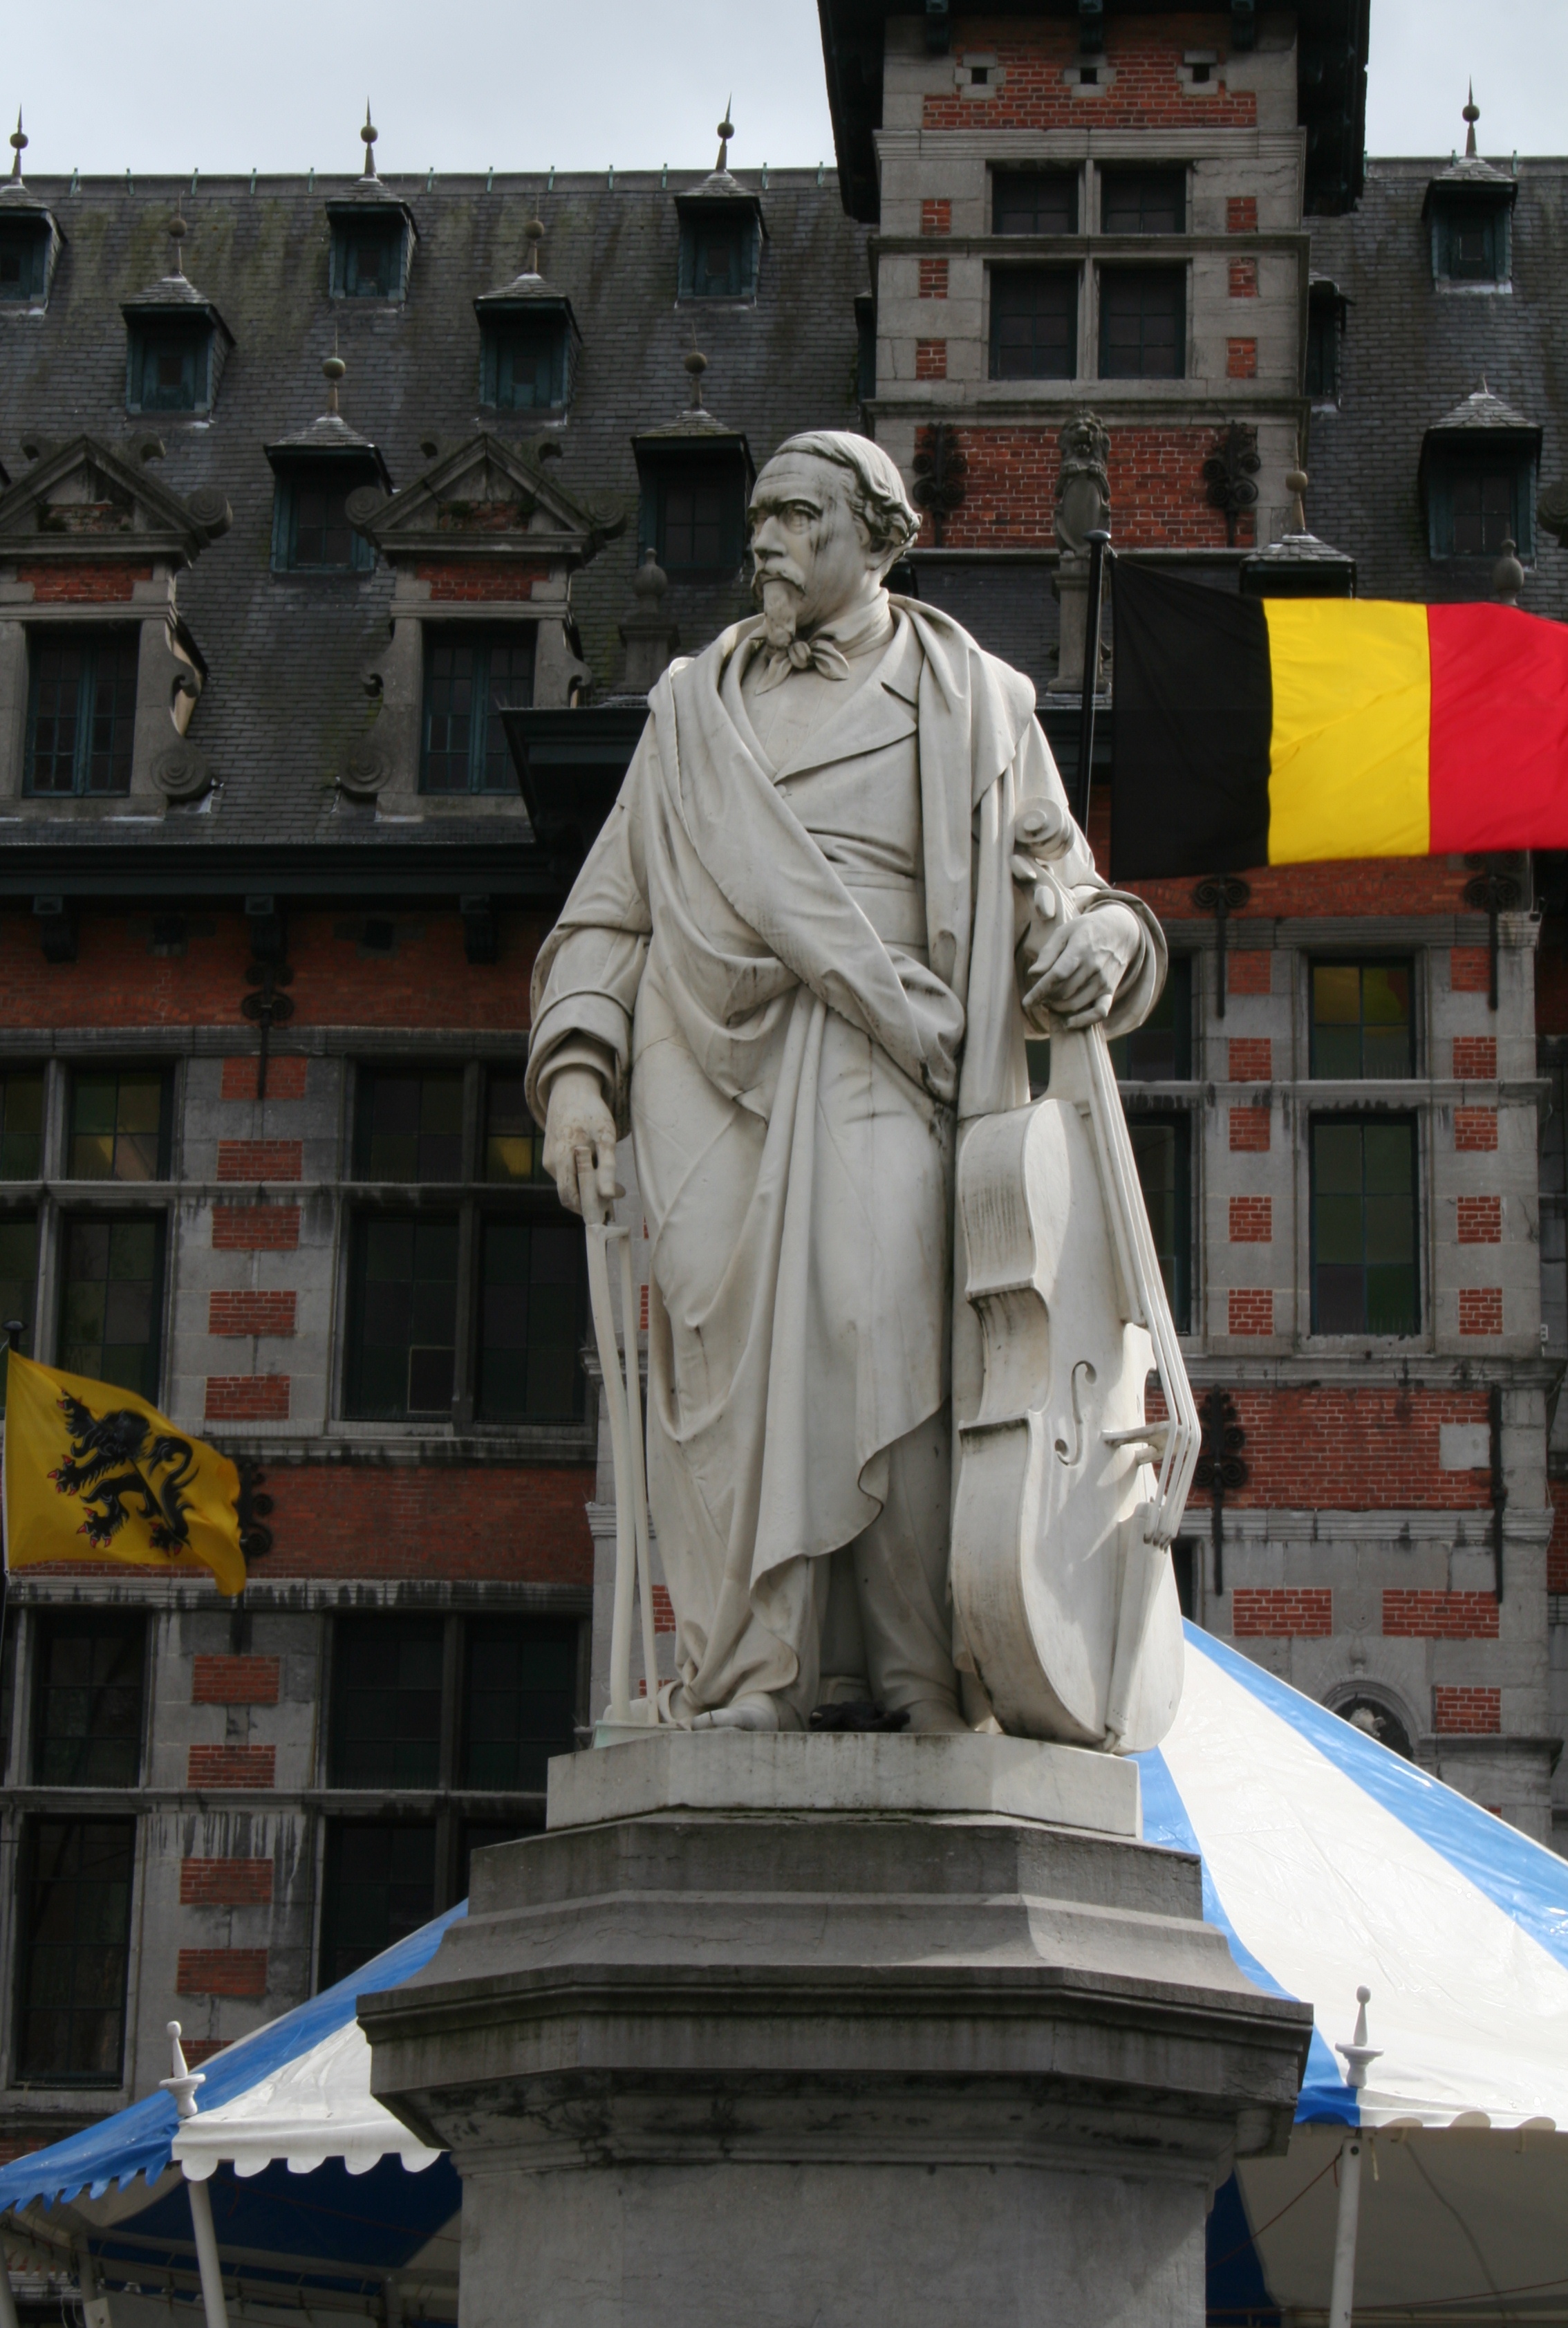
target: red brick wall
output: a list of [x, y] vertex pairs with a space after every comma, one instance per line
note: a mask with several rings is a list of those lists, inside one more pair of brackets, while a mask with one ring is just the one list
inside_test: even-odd
[[1233, 1631], [1237, 1638], [1325, 1638], [1332, 1634], [1332, 1593], [1330, 1588], [1237, 1588], [1232, 1593]]
[[1382, 1631], [1385, 1638], [1498, 1638], [1499, 1610], [1495, 1596], [1488, 1591], [1431, 1591], [1388, 1588], [1383, 1591]]
[[250, 1141], [220, 1141], [217, 1152], [217, 1177], [221, 1182], [298, 1181], [303, 1177], [303, 1143], [296, 1140], [258, 1140]]
[[1553, 1516], [1553, 1523], [1547, 1554], [1547, 1590], [1554, 1593], [1568, 1592], [1568, 1481], [1548, 1481], [1548, 1496]]
[[1488, 993], [1489, 990], [1489, 953], [1486, 947], [1454, 947], [1451, 952], [1451, 990], [1455, 992]]
[[1498, 1197], [1460, 1197], [1457, 1200], [1457, 1242], [1461, 1244], [1494, 1244], [1501, 1242], [1502, 1202]]
[[192, 1703], [222, 1704], [277, 1704], [279, 1694], [280, 1661], [276, 1656], [197, 1654], [193, 1660]]
[[1231, 1037], [1228, 1044], [1229, 1077], [1233, 1081], [1266, 1083], [1272, 1079], [1272, 1038]]
[[264, 1949], [182, 1949], [178, 1953], [176, 1987], [178, 1995], [261, 1998], [267, 1994], [268, 1951]]
[[1229, 1111], [1229, 1146], [1232, 1151], [1247, 1152], [1267, 1152], [1271, 1146], [1272, 1111], [1266, 1106], [1232, 1106]]
[[[1215, 427], [1161, 427], [1119, 425], [1113, 434], [1109, 469], [1113, 526], [1120, 549], [1167, 545], [1225, 547], [1226, 537], [1224, 515], [1209, 506], [1201, 469], [1216, 441]], [[965, 427], [954, 433], [967, 463], [964, 502], [945, 522], [944, 539], [947, 548], [1053, 544], [1055, 494], [1059, 459], [1056, 426]]]
[[1271, 1336], [1273, 1331], [1273, 1294], [1269, 1289], [1230, 1289], [1227, 1297], [1227, 1330], [1230, 1335], [1241, 1337]]
[[188, 1749], [187, 1786], [192, 1789], [271, 1789], [275, 1779], [276, 1747], [272, 1745], [195, 1744]]
[[918, 295], [923, 299], [946, 299], [949, 295], [949, 260], [943, 258], [921, 259], [919, 263]]
[[1439, 1734], [1483, 1735], [1500, 1733], [1501, 1724], [1500, 1689], [1488, 1687], [1441, 1685], [1434, 1689], [1434, 1728]]
[[1254, 948], [1243, 951], [1229, 949], [1226, 957], [1226, 990], [1229, 995], [1269, 995], [1272, 991], [1272, 967], [1273, 957], [1272, 951], [1263, 948]]
[[436, 602], [514, 601], [531, 597], [535, 584], [549, 580], [549, 565], [503, 556], [497, 559], [436, 560], [418, 563], [417, 578], [431, 583], [431, 599]]
[[1230, 1197], [1228, 1211], [1228, 1236], [1232, 1243], [1272, 1243], [1272, 1198], [1266, 1197]]
[[1233, 380], [1246, 380], [1257, 377], [1257, 340], [1252, 337], [1230, 337], [1226, 343], [1226, 377]]
[[297, 1206], [217, 1204], [212, 1210], [212, 1245], [214, 1250], [294, 1250], [297, 1248], [301, 1214]]
[[915, 348], [915, 376], [917, 380], [944, 380], [947, 375], [947, 342], [944, 339], [926, 339], [917, 341]]
[[1480, 1107], [1457, 1108], [1454, 1113], [1454, 1146], [1459, 1151], [1491, 1151], [1497, 1150], [1498, 1143], [1498, 1118], [1497, 1109]]
[[[307, 1062], [304, 1056], [275, 1056], [269, 1058], [266, 1099], [268, 1103], [300, 1100], [305, 1095]], [[221, 1098], [226, 1102], [253, 1101], [258, 1097], [258, 1059], [255, 1055], [226, 1056], [222, 1067]]]
[[1226, 202], [1226, 231], [1233, 233], [1255, 233], [1258, 230], [1258, 207], [1255, 196], [1230, 196]]
[[[1485, 1391], [1410, 1390], [1366, 1385], [1348, 1389], [1325, 1387], [1279, 1390], [1243, 1387], [1235, 1392], [1238, 1421], [1246, 1434], [1247, 1485], [1226, 1499], [1235, 1504], [1302, 1509], [1482, 1508], [1490, 1501], [1487, 1471], [1445, 1472], [1439, 1469], [1439, 1429], [1443, 1422], [1484, 1423], [1488, 1418]], [[1195, 1488], [1192, 1503], [1207, 1507], [1207, 1494]]]
[[34, 603], [129, 603], [135, 583], [153, 580], [151, 565], [133, 566], [123, 560], [97, 561], [22, 562], [17, 568], [17, 579], [23, 584], [32, 583]]
[[259, 1375], [210, 1376], [206, 1380], [204, 1415], [207, 1420], [239, 1422], [287, 1419], [289, 1413], [290, 1376], [270, 1373]]
[[1456, 1078], [1474, 1080], [1494, 1080], [1497, 1075], [1498, 1047], [1495, 1037], [1459, 1037], [1453, 1040], [1453, 1073]]
[[214, 1289], [210, 1292], [209, 1333], [217, 1336], [292, 1336], [295, 1331], [296, 1295], [291, 1291], [253, 1291]]
[[[398, 944], [392, 955], [361, 958], [360, 923], [322, 913], [288, 916], [287, 952], [295, 970], [293, 1031], [318, 1027], [417, 1027], [428, 1030], [527, 1030], [531, 963], [548, 922], [540, 916], [502, 914], [502, 959], [491, 967], [467, 963], [459, 915], [433, 913], [398, 923]], [[79, 957], [73, 963], [48, 964], [30, 915], [0, 916], [0, 1028], [230, 1026], [241, 1042], [254, 1039], [241, 1011], [250, 953], [248, 925], [240, 914], [211, 917], [209, 935], [192, 926], [183, 955], [154, 955], [147, 918], [85, 912], [79, 917]]]
[[1253, 258], [1231, 260], [1228, 267], [1229, 296], [1233, 298], [1254, 299], [1259, 296], [1257, 263]]
[[923, 199], [921, 205], [921, 234], [925, 235], [946, 235], [952, 232], [952, 200], [939, 198]]
[[437, 1569], [443, 1577], [555, 1582], [589, 1588], [593, 1581], [593, 1554], [585, 1506], [594, 1492], [591, 1466], [446, 1466], [276, 1464], [268, 1462], [267, 1485], [276, 1505], [270, 1522], [276, 1544], [265, 1564], [268, 1576], [426, 1578]]
[[234, 1906], [270, 1903], [273, 1896], [274, 1863], [270, 1859], [239, 1858], [206, 1859], [188, 1857], [182, 1861], [180, 1888], [181, 1905]]
[[1195, 12], [1179, 15], [1107, 18], [1104, 52], [1114, 76], [1096, 98], [1075, 98], [1064, 75], [1080, 58], [1076, 19], [966, 17], [953, 25], [952, 50], [955, 58], [969, 49], [995, 54], [1007, 77], [988, 98], [929, 93], [924, 99], [923, 127], [932, 130], [1174, 128], [1197, 130], [1256, 127], [1256, 93], [1223, 89], [1223, 62], [1211, 96], [1189, 95], [1176, 75], [1185, 50], [1203, 46], [1228, 55], [1228, 14]]
[[1460, 1336], [1487, 1337], [1501, 1335], [1504, 1330], [1503, 1293], [1501, 1288], [1460, 1288], [1459, 1294], [1459, 1329]]
[[[1349, 915], [1451, 914], [1464, 911], [1463, 889], [1469, 874], [1460, 856], [1345, 860], [1247, 869], [1250, 901], [1232, 921]], [[1188, 919], [1192, 916], [1192, 878], [1126, 884], [1164, 918]], [[1102, 870], [1108, 869], [1103, 853], [1099, 857]], [[1112, 518], [1120, 538], [1120, 516]], [[1096, 801], [1110, 788], [1101, 786], [1096, 793]]]

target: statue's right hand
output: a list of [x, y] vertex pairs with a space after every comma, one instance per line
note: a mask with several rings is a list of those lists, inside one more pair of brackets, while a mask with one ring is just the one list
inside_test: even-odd
[[561, 1203], [571, 1211], [582, 1211], [578, 1171], [591, 1171], [606, 1213], [616, 1194], [615, 1165], [616, 1127], [598, 1075], [587, 1067], [563, 1066], [549, 1084], [543, 1158], [545, 1170], [554, 1178]]

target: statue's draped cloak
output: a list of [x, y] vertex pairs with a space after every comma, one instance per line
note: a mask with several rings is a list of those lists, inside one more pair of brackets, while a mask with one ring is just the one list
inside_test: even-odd
[[[622, 1132], [630, 1127], [651, 1246], [648, 1489], [677, 1621], [677, 1721], [749, 1691], [789, 1693], [814, 1604], [811, 1563], [858, 1536], [882, 1507], [888, 1448], [945, 1405], [957, 1366], [962, 1404], [979, 1363], [972, 1317], [953, 1297], [953, 1162], [962, 1122], [1027, 1103], [1026, 1019], [1019, 998], [1010, 834], [1020, 810], [1064, 795], [1025, 681], [934, 610], [895, 599], [896, 633], [881, 662], [782, 768], [772, 767], [751, 727], [738, 682], [756, 623], [741, 624], [661, 680], [625, 784], [535, 966], [529, 1099], [542, 1121], [541, 1078], [574, 1058], [606, 1073]], [[1160, 989], [1165, 953], [1154, 917], [1137, 906], [1147, 939], [1120, 989], [1110, 1028], [1139, 1023]], [[918, 763], [906, 866], [888, 824], [887, 774], [903, 755]], [[1062, 868], [1084, 908], [1109, 898], [1080, 836]]]

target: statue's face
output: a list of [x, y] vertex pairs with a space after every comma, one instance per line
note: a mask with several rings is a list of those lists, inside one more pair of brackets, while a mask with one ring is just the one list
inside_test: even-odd
[[864, 595], [869, 580], [874, 582], [885, 559], [870, 547], [864, 528], [850, 508], [851, 475], [839, 465], [812, 455], [784, 454], [768, 464], [757, 480], [750, 502], [751, 545], [755, 562], [754, 584], [772, 631], [775, 622], [789, 631], [809, 631]]

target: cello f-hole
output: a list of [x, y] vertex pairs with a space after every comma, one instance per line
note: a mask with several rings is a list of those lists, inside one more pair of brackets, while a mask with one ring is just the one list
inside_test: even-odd
[[1072, 1446], [1059, 1435], [1054, 1441], [1055, 1451], [1059, 1460], [1070, 1468], [1082, 1461], [1084, 1450], [1084, 1423], [1079, 1397], [1079, 1378], [1082, 1374], [1091, 1385], [1096, 1381], [1096, 1371], [1092, 1362], [1084, 1359], [1075, 1363], [1071, 1373], [1070, 1386], [1073, 1433]]

